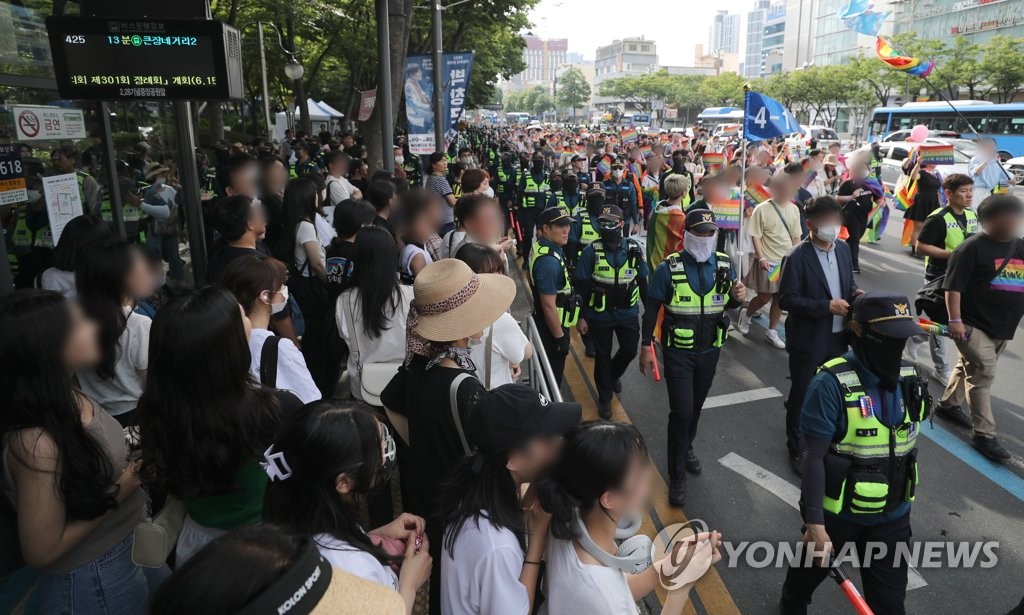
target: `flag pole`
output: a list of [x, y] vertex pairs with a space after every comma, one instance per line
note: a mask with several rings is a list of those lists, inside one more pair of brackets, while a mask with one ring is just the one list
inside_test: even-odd
[[742, 127], [743, 131], [741, 141], [741, 182], [739, 200], [740, 207], [739, 216], [739, 221], [736, 239], [737, 253], [739, 257], [738, 268], [739, 275], [737, 279], [742, 280], [744, 275], [743, 266], [745, 259], [745, 255], [742, 250], [742, 241], [743, 223], [745, 208], [746, 175], [747, 155], [747, 132], [746, 128], [747, 124], [746, 119], [750, 89], [750, 83], [744, 83], [743, 87], [744, 93], [744, 113]]
[[[973, 125], [949, 99], [935, 86], [928, 80], [926, 76], [921, 76], [922, 81], [930, 87], [956, 114], [976, 136], [981, 136]], [[1010, 175], [1000, 160], [997, 165], [1007, 179], [1010, 185], [1014, 185], [1014, 180]]]

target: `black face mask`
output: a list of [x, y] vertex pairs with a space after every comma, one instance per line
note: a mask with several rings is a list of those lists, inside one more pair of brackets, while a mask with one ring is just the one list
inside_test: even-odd
[[562, 180], [551, 180], [550, 182], [550, 186], [552, 190], [557, 191], [561, 190], [563, 186]]
[[567, 194], [575, 194], [578, 188], [577, 182], [573, 180], [566, 180], [563, 184], [563, 192]]
[[683, 159], [678, 159], [673, 162], [673, 171], [676, 173], [682, 173], [686, 171], [685, 163]]
[[543, 171], [544, 165], [543, 161], [533, 161], [532, 166], [533, 171], [538, 173]]
[[622, 240], [622, 230], [617, 228], [611, 230], [601, 229], [599, 233], [602, 244], [610, 250], [615, 251], [620, 247]]
[[604, 197], [590, 197], [587, 201], [587, 209], [588, 213], [592, 216], [597, 216], [601, 211], [605, 203]]
[[902, 361], [902, 356], [906, 343], [906, 339], [899, 339], [881, 335], [865, 328], [863, 334], [859, 337], [854, 336], [851, 345], [858, 359], [874, 374], [880, 378], [880, 387], [890, 390], [895, 388], [898, 382]]

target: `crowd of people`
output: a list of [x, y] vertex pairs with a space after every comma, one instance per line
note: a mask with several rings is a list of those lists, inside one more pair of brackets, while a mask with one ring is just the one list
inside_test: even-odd
[[[917, 299], [859, 287], [859, 241], [878, 228], [877, 211], [887, 198], [871, 153], [774, 142], [753, 144], [708, 136], [706, 130], [645, 135], [563, 128], [469, 127], [448, 150], [417, 156], [398, 138], [392, 172], [370, 172], [356, 134], [287, 135], [281, 143], [223, 147], [199, 167], [214, 197], [204, 203], [211, 247], [205, 284], [188, 290], [180, 257], [178, 204], [165, 163], [142, 162], [145, 188], [131, 189], [140, 165], [127, 165], [124, 189], [140, 213], [127, 239], [115, 234], [95, 186], [79, 181], [87, 212], [68, 223], [55, 246], [24, 261], [18, 291], [0, 298], [0, 520], [20, 547], [0, 573], [29, 569], [35, 582], [28, 599], [42, 612], [117, 613], [331, 612], [336, 613], [628, 613], [661, 582], [671, 588], [662, 612], [682, 613], [695, 581], [719, 558], [717, 531], [690, 537], [683, 567], [675, 556], [652, 562], [649, 541], [624, 553], [620, 541], [637, 535], [655, 467], [637, 428], [610, 419], [629, 366], [666, 380], [669, 503], [684, 506], [688, 477], [702, 473], [696, 443], [700, 416], [730, 334], [749, 335], [752, 321], [766, 311], [765, 342], [788, 353], [791, 381], [784, 429], [792, 469], [803, 478], [804, 542], [814, 545], [906, 540], [917, 469], [916, 426], [928, 416], [927, 372], [904, 360], [929, 347], [944, 394], [934, 414], [972, 429], [972, 445], [995, 461], [1009, 457], [997, 438], [989, 394], [997, 360], [1024, 313], [1016, 263], [1024, 262], [1021, 202], [1006, 193], [988, 196], [975, 211], [971, 175], [939, 176], [925, 165], [905, 169], [919, 187], [906, 219], [921, 223], [912, 245], [928, 262]], [[599, 420], [582, 422], [581, 405], [549, 400], [523, 379], [523, 362], [540, 359], [560, 387], [574, 329], [593, 364]], [[879, 612], [902, 613], [907, 564], [888, 561], [864, 579], [867, 599]], [[803, 613], [826, 568], [791, 568], [782, 593], [783, 613]], [[541, 347], [533, 347], [511, 307], [518, 293], [530, 294]], [[924, 336], [910, 308], [948, 327], [960, 356], [948, 359], [940, 335]], [[73, 171], [77, 153], [61, 149], [53, 158]], [[898, 442], [882, 456], [869, 452], [891, 436]]]

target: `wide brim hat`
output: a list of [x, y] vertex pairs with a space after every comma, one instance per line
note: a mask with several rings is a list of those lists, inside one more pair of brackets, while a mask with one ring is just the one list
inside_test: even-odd
[[333, 568], [330, 584], [323, 596], [311, 611], [311, 615], [361, 615], [367, 613], [386, 615], [405, 615], [405, 602], [398, 593], [389, 588], [338, 569]]
[[475, 274], [465, 262], [454, 259], [443, 259], [427, 266], [417, 275], [414, 284], [414, 306], [418, 315], [413, 331], [428, 341], [445, 342], [463, 339], [482, 331], [495, 322], [510, 306], [516, 294], [515, 281], [503, 274]]
[[151, 179], [160, 173], [169, 172], [170, 170], [169, 168], [158, 163], [154, 162], [147, 165], [143, 171], [144, 177], [147, 181]]

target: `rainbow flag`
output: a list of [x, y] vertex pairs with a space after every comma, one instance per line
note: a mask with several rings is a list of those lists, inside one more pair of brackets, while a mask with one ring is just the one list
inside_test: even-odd
[[640, 178], [642, 171], [639, 164], [635, 161], [630, 161], [627, 166], [629, 170], [635, 177]]
[[657, 207], [652, 213], [648, 227], [647, 246], [649, 267], [654, 268], [671, 254], [682, 249], [683, 245], [685, 215], [680, 207], [675, 208]]
[[720, 136], [727, 137], [738, 136], [739, 132], [739, 125], [731, 125], [724, 127], [722, 132]]
[[889, 208], [883, 204], [874, 208], [869, 217], [869, 222], [861, 241], [872, 243], [876, 243], [881, 239], [887, 226], [890, 215]]
[[747, 184], [744, 196], [745, 205], [747, 209], [755, 207], [759, 204], [770, 199], [771, 197], [771, 193], [765, 186], [757, 184]]
[[788, 151], [788, 144], [776, 157], [773, 162], [772, 165], [774, 172], [778, 172], [783, 170], [786, 165], [786, 159]]
[[932, 145], [920, 145], [917, 149], [918, 154], [922, 160], [922, 164], [947, 165], [954, 164], [954, 147], [950, 144], [936, 144]]
[[638, 132], [634, 129], [628, 129], [621, 131], [620, 136], [623, 144], [628, 144], [638, 140]]
[[893, 197], [894, 206], [899, 211], [908, 211], [913, 205], [917, 190], [917, 182], [913, 180], [909, 180], [899, 188]]
[[605, 155], [596, 165], [596, 169], [602, 176], [606, 174], [610, 171], [611, 165], [611, 160], [610, 156]]
[[714, 170], [721, 167], [725, 162], [725, 152], [704, 152], [702, 155], [702, 159], [704, 166], [710, 170]]
[[[1020, 293], [1024, 291], [1024, 261], [1017, 259], [1010, 259], [1009, 263], [1005, 266], [1000, 274], [994, 278], [990, 285], [992, 289], [997, 290]], [[1003, 265], [1003, 259], [1000, 259], [994, 264], [997, 269]]]
[[919, 58], [904, 55], [893, 47], [881, 37], [877, 37], [876, 42], [876, 56], [891, 68], [916, 76], [924, 78], [930, 74], [934, 67], [934, 61], [924, 61]]
[[781, 262], [773, 264], [771, 268], [768, 273], [768, 278], [769, 282], [775, 283], [779, 282], [781, 276], [782, 266]]
[[734, 198], [719, 204], [712, 204], [710, 207], [715, 216], [718, 227], [723, 230], [738, 230], [740, 226], [740, 214], [741, 202], [739, 198]]
[[649, 144], [644, 144], [639, 147], [639, 152], [645, 159], [649, 157], [653, 154], [653, 147]]

